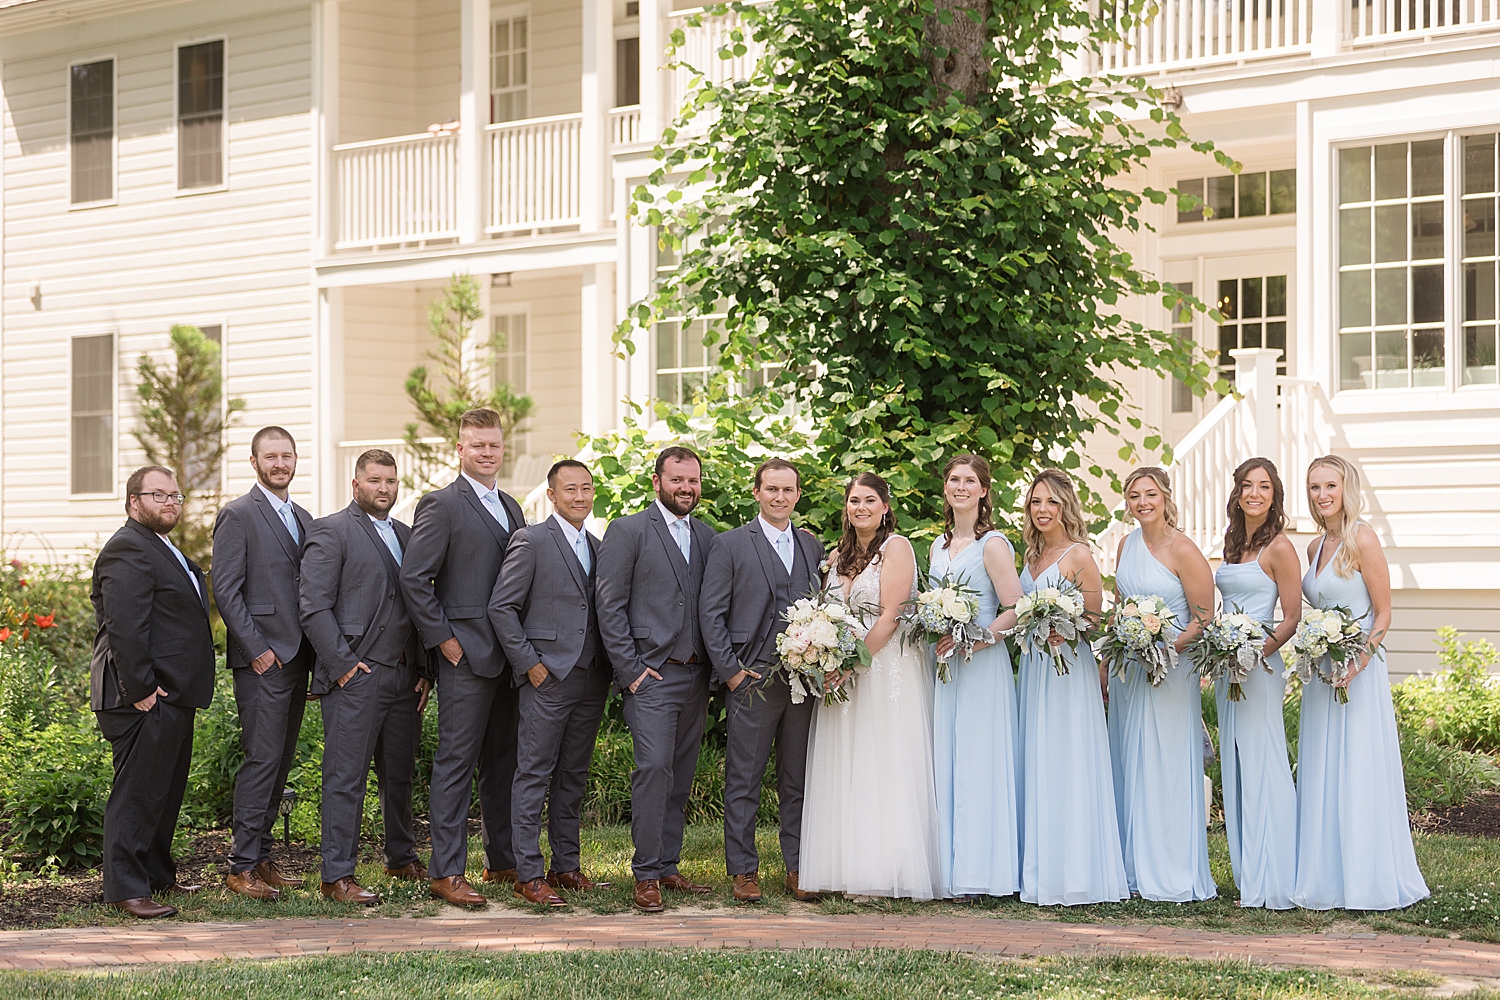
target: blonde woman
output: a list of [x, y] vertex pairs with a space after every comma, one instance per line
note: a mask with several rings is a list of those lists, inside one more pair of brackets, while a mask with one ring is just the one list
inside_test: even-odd
[[[1359, 667], [1347, 683], [1349, 702], [1340, 704], [1331, 685], [1316, 680], [1304, 686], [1300, 725], [1297, 801], [1297, 876], [1291, 902], [1310, 909], [1388, 910], [1406, 907], [1430, 895], [1415, 859], [1406, 807], [1404, 777], [1384, 650], [1362, 655]], [[1331, 455], [1314, 459], [1307, 471], [1306, 487], [1313, 520], [1322, 532], [1308, 547], [1309, 568], [1303, 579], [1303, 596], [1317, 608], [1345, 607], [1356, 615], [1377, 643], [1385, 638], [1392, 620], [1388, 565], [1375, 532], [1360, 520], [1363, 504], [1359, 471], [1348, 460]]]

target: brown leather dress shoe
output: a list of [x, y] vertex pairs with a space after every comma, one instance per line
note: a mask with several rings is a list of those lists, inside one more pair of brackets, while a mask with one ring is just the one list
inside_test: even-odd
[[713, 890], [711, 886], [692, 882], [680, 874], [673, 874], [659, 879], [662, 888], [680, 892], [702, 895], [712, 894]]
[[428, 870], [422, 860], [418, 859], [408, 864], [397, 868], [385, 867], [385, 874], [389, 877], [406, 881], [418, 881], [429, 880]]
[[253, 869], [243, 872], [229, 874], [226, 878], [226, 887], [232, 892], [253, 899], [271, 901], [279, 898], [280, 891], [263, 881]]
[[468, 908], [480, 908], [488, 905], [487, 899], [473, 888], [462, 874], [443, 878], [431, 879], [430, 890], [432, 896], [452, 905]]
[[125, 900], [112, 902], [110, 905], [140, 919], [151, 919], [175, 915], [177, 911], [175, 907], [159, 903], [148, 897], [139, 897]]
[[373, 906], [379, 902], [379, 895], [358, 885], [353, 877], [344, 877], [332, 883], [321, 881], [321, 892], [324, 897], [336, 902], [368, 906]]
[[185, 895], [193, 895], [199, 893], [204, 887], [200, 884], [185, 885], [180, 883], [175, 883], [164, 891], [169, 893]]
[[642, 912], [651, 913], [661, 912], [664, 908], [662, 900], [660, 880], [654, 879], [636, 880], [633, 898], [633, 903], [636, 909]]
[[517, 872], [515, 868], [511, 868], [496, 870], [485, 868], [482, 872], [482, 881], [492, 883], [515, 884], [517, 880]]
[[734, 900], [742, 902], [761, 902], [763, 898], [759, 884], [759, 871], [732, 876], [732, 893]]
[[569, 872], [548, 872], [546, 879], [547, 883], [555, 888], [577, 891], [612, 888], [612, 883], [592, 881], [579, 870]]
[[267, 860], [261, 862], [255, 867], [254, 871], [261, 881], [273, 888], [280, 889], [302, 889], [306, 883], [305, 879], [300, 877], [289, 877], [280, 872], [274, 862]]
[[786, 889], [796, 900], [804, 902], [819, 902], [822, 898], [821, 893], [814, 891], [805, 891], [799, 888], [799, 873], [795, 871], [789, 871], [786, 876], [785, 883]]
[[529, 903], [546, 905], [556, 908], [566, 908], [569, 904], [557, 894], [547, 882], [545, 878], [539, 878], [524, 882], [518, 882], [513, 891], [516, 896]]

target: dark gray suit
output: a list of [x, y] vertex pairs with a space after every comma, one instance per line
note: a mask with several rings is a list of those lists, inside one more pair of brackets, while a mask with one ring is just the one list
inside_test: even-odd
[[[91, 596], [96, 618], [96, 638], [91, 667], [91, 703], [102, 734], [111, 744], [115, 770], [103, 822], [104, 896], [106, 903], [138, 898], [170, 888], [177, 880], [171, 845], [190, 768], [195, 709], [209, 707], [214, 689], [214, 652], [208, 612], [207, 584], [200, 569], [189, 560], [187, 572], [162, 538], [136, 520], [129, 520], [102, 547], [94, 566]], [[168, 692], [146, 713], [134, 708], [159, 688]]]
[[[623, 698], [623, 711], [633, 737], [635, 768], [632, 774], [631, 826], [635, 852], [632, 865], [637, 880], [659, 879], [678, 873], [684, 824], [684, 808], [689, 796], [705, 722], [708, 697], [709, 662], [698, 623], [698, 602], [703, 573], [716, 532], [689, 516], [690, 559], [685, 560], [657, 501], [643, 511], [612, 522], [602, 543], [596, 575], [599, 630]], [[660, 680], [646, 676], [633, 694], [628, 689], [649, 667], [662, 675]]]
[[[329, 883], [354, 875], [367, 778], [372, 761], [376, 770], [385, 835], [384, 855], [387, 867], [400, 868], [417, 860], [412, 825], [411, 789], [420, 724], [416, 687], [421, 651], [399, 586], [399, 565], [366, 513], [353, 501], [347, 509], [312, 523], [303, 558], [300, 606], [303, 627], [318, 656], [312, 689], [321, 697], [324, 737], [322, 772], [322, 880]], [[393, 520], [403, 552], [410, 541], [410, 528]], [[371, 672], [357, 671], [342, 688], [336, 681], [363, 661]]]
[[[554, 516], [514, 533], [487, 611], [512, 666], [520, 694], [516, 771], [512, 795], [512, 831], [518, 881], [527, 882], [546, 874], [539, 846], [541, 813], [546, 805], [553, 872], [579, 871], [579, 824], [589, 767], [611, 679], [598, 634], [593, 570], [599, 562], [597, 542], [585, 531], [590, 553], [590, 573], [585, 571]], [[549, 672], [540, 688], [532, 685], [525, 672], [540, 662]]]
[[402, 586], [422, 645], [430, 651], [452, 636], [457, 638], [465, 654], [456, 666], [436, 653], [439, 743], [434, 761], [430, 795], [432, 853], [428, 871], [434, 879], [464, 874], [467, 866], [468, 820], [477, 763], [482, 837], [487, 869], [512, 869], [511, 792], [515, 769], [518, 695], [486, 610], [513, 532], [526, 523], [518, 503], [503, 491], [499, 495], [511, 528], [508, 532], [483, 505], [469, 481], [460, 475], [451, 485], [422, 497], [416, 508], [412, 538], [402, 569]]
[[815, 700], [792, 705], [786, 678], [767, 676], [777, 659], [774, 640], [786, 627], [781, 614], [792, 602], [820, 588], [819, 568], [825, 549], [811, 533], [795, 528], [792, 572], [788, 572], [757, 519], [716, 537], [700, 591], [700, 616], [703, 638], [716, 677], [724, 683], [745, 667], [763, 675], [761, 682], [748, 677], [728, 696], [725, 795], [725, 844], [727, 868], [732, 875], [758, 871], [759, 857], [755, 845], [755, 818], [760, 800], [761, 783], [773, 744], [776, 752], [782, 852], [787, 870], [797, 872], [800, 862], [800, 831], [808, 738]]
[[[298, 607], [302, 550], [313, 522], [310, 513], [293, 503], [299, 537], [295, 540], [259, 484], [221, 509], [216, 519], [213, 537], [213, 593], [227, 632], [226, 663], [233, 671], [235, 694], [245, 756], [235, 780], [231, 873], [242, 873], [269, 859], [274, 836], [274, 823], [297, 746], [313, 657], [311, 646], [303, 635]], [[269, 649], [281, 663], [258, 675], [249, 665]]]

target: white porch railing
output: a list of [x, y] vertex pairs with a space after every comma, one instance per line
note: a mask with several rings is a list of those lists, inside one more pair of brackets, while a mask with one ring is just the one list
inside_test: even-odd
[[1345, 39], [1351, 43], [1373, 42], [1450, 33], [1459, 33], [1473, 29], [1500, 26], [1500, 0], [1344, 0]]
[[608, 127], [609, 142], [611, 146], [627, 145], [636, 143], [642, 140], [640, 129], [641, 111], [640, 104], [616, 107], [609, 112]]
[[580, 225], [581, 220], [580, 179], [581, 114], [569, 114], [490, 125], [486, 130], [490, 137], [490, 180], [488, 233], [494, 234]]
[[458, 136], [422, 134], [339, 145], [333, 148], [338, 210], [335, 249], [362, 248], [456, 238], [458, 234]]
[[[1121, 29], [1121, 40], [1107, 45], [1100, 55], [1102, 73], [1134, 73], [1224, 63], [1311, 51], [1313, 9], [1315, 3], [1349, 2], [1345, 0], [1161, 0], [1148, 15]], [[1119, 24], [1126, 7], [1126, 0], [1101, 0], [1096, 9], [1099, 17]]]
[[[701, 9], [672, 11], [668, 24], [669, 30], [682, 29], [685, 42], [677, 49], [676, 60], [703, 74], [711, 83], [720, 84], [749, 78], [763, 50], [745, 30], [743, 40], [737, 42], [732, 36], [734, 31], [742, 26], [739, 16], [732, 12], [715, 16], [704, 15]], [[675, 118], [687, 94], [693, 75], [687, 68], [679, 68], [671, 72], [667, 86], [668, 118]], [[745, 52], [727, 59], [721, 57], [721, 50], [733, 51], [737, 45], [744, 45]], [[694, 26], [686, 24], [687, 17], [701, 13], [701, 24]]]

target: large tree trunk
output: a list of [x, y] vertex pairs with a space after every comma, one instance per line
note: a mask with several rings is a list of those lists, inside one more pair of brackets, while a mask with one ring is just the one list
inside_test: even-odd
[[984, 23], [992, 11], [992, 0], [934, 0], [937, 11], [951, 11], [951, 22], [943, 25], [937, 16], [926, 17], [925, 36], [931, 50], [946, 49], [946, 55], [940, 58], [934, 50], [929, 59], [934, 80], [940, 86], [960, 94], [970, 103], [989, 86], [990, 61], [984, 57], [985, 38]]

